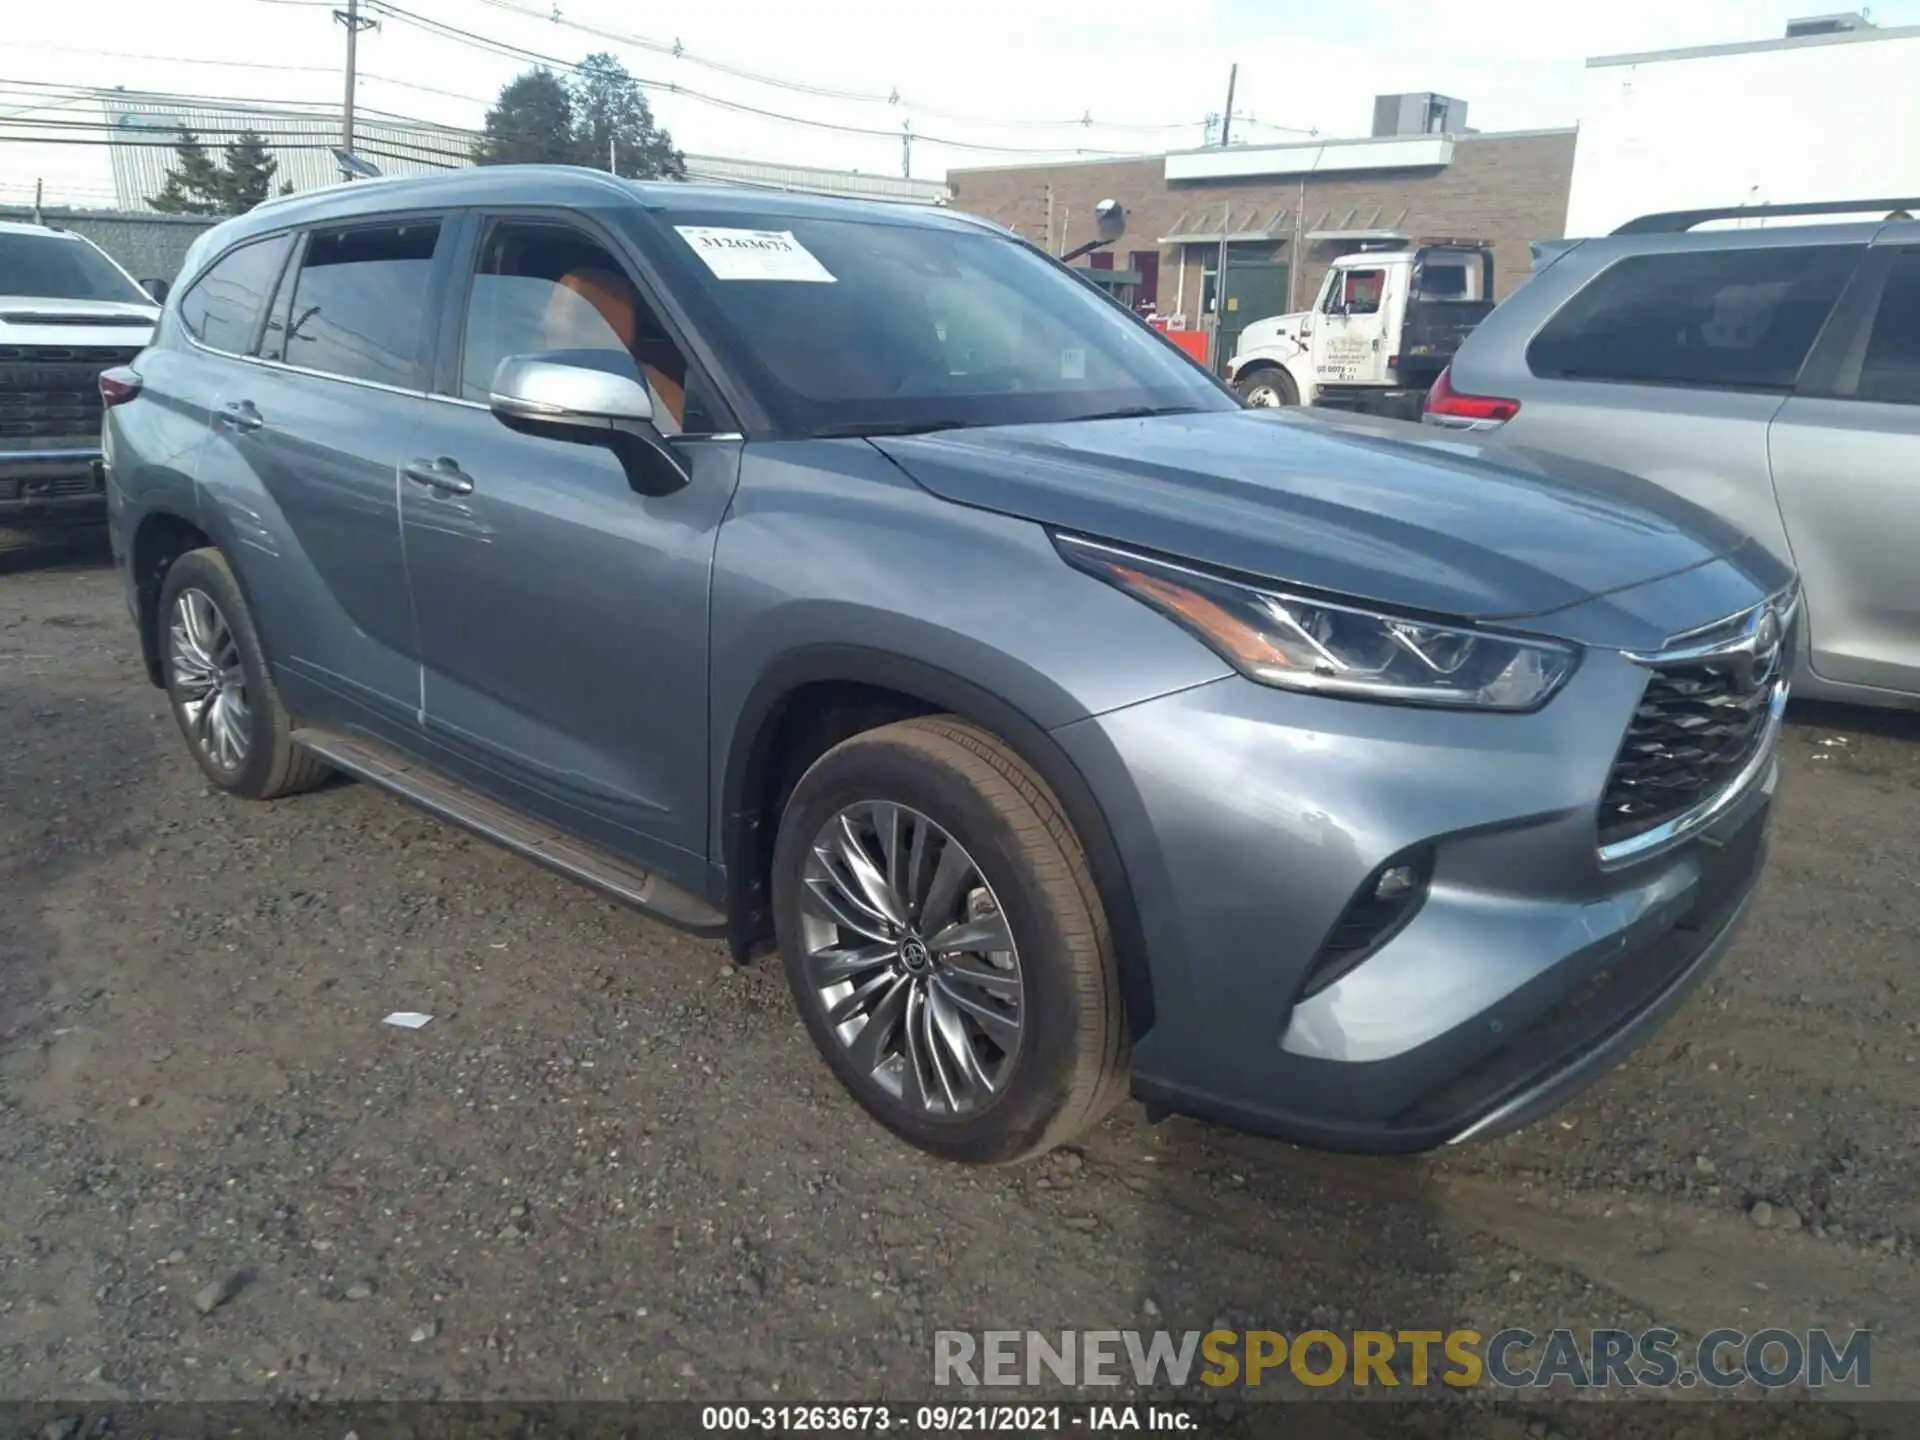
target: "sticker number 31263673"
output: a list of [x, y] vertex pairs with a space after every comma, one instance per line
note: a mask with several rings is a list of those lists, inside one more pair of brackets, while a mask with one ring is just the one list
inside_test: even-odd
[[834, 283], [836, 279], [791, 232], [724, 227], [678, 226], [674, 228], [717, 278], [728, 281], [781, 281], [811, 283]]

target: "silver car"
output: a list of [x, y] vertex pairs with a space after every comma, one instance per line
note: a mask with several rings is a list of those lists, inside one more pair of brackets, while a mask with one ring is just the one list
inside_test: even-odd
[[[1650, 215], [1609, 236], [1555, 244], [1531, 279], [1471, 334], [1428, 399], [1427, 420], [1453, 428], [1498, 429], [1515, 444], [1619, 466], [1715, 512], [1757, 539], [1803, 575], [1807, 618], [1800, 640], [1795, 683], [1801, 694], [1862, 703], [1911, 704], [1920, 697], [1920, 222], [1905, 217], [1917, 201], [1866, 200]], [[1819, 223], [1847, 213], [1890, 217], [1869, 222]], [[1743, 229], [1695, 228], [1738, 218]]]
[[957, 1161], [1008, 1161], [1076, 1135], [1123, 1095], [1327, 1147], [1408, 1151], [1521, 1124], [1613, 1064], [1677, 1004], [1723, 949], [1761, 869], [1796, 592], [1791, 570], [1726, 524], [1627, 475], [1537, 461], [1414, 425], [1336, 426], [1243, 404], [1147, 326], [1027, 242], [960, 215], [507, 165], [274, 200], [197, 241], [151, 348], [109, 379], [106, 442], [111, 530], [148, 669], [212, 785], [254, 800], [310, 789], [332, 769], [358, 777], [749, 959], [778, 949], [808, 1031], [849, 1091], [896, 1134]]

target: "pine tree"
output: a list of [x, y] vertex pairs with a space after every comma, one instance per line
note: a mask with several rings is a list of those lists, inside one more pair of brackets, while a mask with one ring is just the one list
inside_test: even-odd
[[223, 202], [223, 213], [238, 214], [251, 210], [270, 196], [278, 165], [258, 133], [249, 129], [225, 147], [220, 183]]
[[162, 191], [148, 201], [150, 208], [163, 213], [205, 215], [222, 214], [222, 173], [197, 136], [182, 127], [175, 148], [175, 163], [169, 171]]

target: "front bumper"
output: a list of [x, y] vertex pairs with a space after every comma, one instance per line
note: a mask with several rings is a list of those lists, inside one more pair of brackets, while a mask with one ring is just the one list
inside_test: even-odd
[[105, 480], [100, 448], [96, 445], [42, 450], [0, 450], [0, 523], [21, 525], [52, 524], [97, 520], [105, 513]]
[[[1727, 944], [1759, 874], [1776, 768], [1770, 756], [1707, 829], [1623, 868], [1601, 866], [1595, 830], [1596, 805], [1645, 677], [1620, 655], [1590, 654], [1564, 692], [1534, 716], [1450, 714], [1287, 694], [1233, 678], [1068, 726], [1056, 733], [1098, 793], [1125, 860], [1152, 959], [1153, 1023], [1134, 1043], [1134, 1094], [1149, 1104], [1332, 1150], [1407, 1152], [1515, 1128], [1552, 1108], [1632, 1050], [1698, 983]], [[1432, 876], [1421, 908], [1358, 966], [1303, 1001], [1302, 986], [1355, 891], [1395, 855], [1425, 850]]]

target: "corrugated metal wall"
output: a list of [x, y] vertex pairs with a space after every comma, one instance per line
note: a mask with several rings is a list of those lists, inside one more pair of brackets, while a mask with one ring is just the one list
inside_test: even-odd
[[[342, 178], [336, 161], [326, 147], [340, 142], [340, 116], [323, 110], [310, 114], [243, 107], [209, 107], [157, 97], [115, 97], [101, 101], [108, 122], [122, 135], [143, 140], [172, 141], [183, 128], [199, 136], [215, 159], [238, 130], [251, 129], [263, 136], [278, 165], [275, 186], [290, 181], [297, 192], [332, 184]], [[395, 121], [376, 114], [356, 118], [355, 150], [390, 175], [420, 174], [468, 163], [476, 137], [472, 132], [418, 122]], [[176, 155], [170, 148], [112, 146], [113, 180], [122, 209], [142, 209], [163, 187]]]

